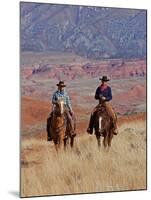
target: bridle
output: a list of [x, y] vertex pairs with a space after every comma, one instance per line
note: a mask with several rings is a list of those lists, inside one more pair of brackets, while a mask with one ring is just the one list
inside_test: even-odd
[[62, 99], [60, 98], [56, 103], [55, 109], [54, 112], [57, 113], [55, 114], [59, 116], [60, 114], [60, 116], [64, 114], [64, 109], [63, 111], [64, 105], [64, 103]]
[[[66, 119], [63, 111], [62, 115], [61, 112], [58, 112], [57, 108], [58, 109], [59, 108], [59, 104], [56, 104], [56, 107], [54, 111], [53, 110], [53, 114], [54, 116], [52, 117], [56, 116], [57, 117], [61, 117], [62, 116], [64, 118], [63, 123], [63, 124], [56, 128], [55, 129], [56, 132], [59, 132], [65, 125], [66, 127]], [[62, 106], [64, 106], [63, 104]]]

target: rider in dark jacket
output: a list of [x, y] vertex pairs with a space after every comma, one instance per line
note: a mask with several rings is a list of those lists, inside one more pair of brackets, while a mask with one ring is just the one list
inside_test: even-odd
[[[98, 100], [99, 100], [99, 105], [97, 105], [91, 114], [88, 130], [87, 128], [87, 132], [90, 134], [93, 134], [93, 129], [95, 117], [95, 113], [97, 110], [98, 106], [102, 103], [104, 103], [104, 104], [106, 108], [106, 110], [112, 121], [114, 126], [114, 134], [116, 135], [118, 132], [116, 123], [117, 121], [117, 117], [115, 111], [114, 112], [113, 108], [109, 102], [110, 101], [112, 100], [112, 92], [111, 87], [107, 85], [107, 82], [110, 80], [106, 77], [108, 76], [102, 76], [104, 77], [100, 78], [101, 82], [101, 84], [96, 90], [95, 95], [95, 99]], [[102, 129], [98, 131], [101, 133], [99, 134], [103, 133], [104, 130]]]

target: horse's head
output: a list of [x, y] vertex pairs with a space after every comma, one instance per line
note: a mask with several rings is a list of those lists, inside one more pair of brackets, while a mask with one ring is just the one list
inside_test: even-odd
[[57, 100], [56, 105], [56, 109], [55, 109], [57, 114], [59, 115], [63, 115], [64, 113], [65, 107], [64, 100], [61, 98]]

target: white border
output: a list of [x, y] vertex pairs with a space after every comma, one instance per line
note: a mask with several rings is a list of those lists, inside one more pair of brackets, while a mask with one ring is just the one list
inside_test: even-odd
[[[0, 102], [0, 199], [11, 199], [18, 198], [19, 186], [19, 0], [5, 0], [1, 1], [0, 8], [0, 51], [1, 49], [0, 58], [0, 95], [1, 93]], [[150, 27], [151, 21], [151, 17], [150, 13], [151, 11], [150, 0], [139, 0], [135, 1], [129, 0], [85, 0], [78, 1], [74, 0], [63, 0], [65, 1], [57, 0], [47, 0], [43, 1], [35, 0], [35, 2], [60, 3], [71, 4], [92, 5], [99, 6], [116, 7], [133, 8], [148, 9], [148, 43], [151, 44], [149, 36], [151, 33]], [[77, 195], [67, 196], [51, 197], [52, 199], [80, 199], [87, 200], [95, 198], [95, 200], [102, 199], [116, 200], [122, 198], [123, 200], [132, 199], [136, 198], [137, 200], [148, 199], [151, 192], [151, 188], [150, 186], [151, 180], [149, 170], [151, 167], [149, 155], [150, 155], [150, 146], [149, 142], [151, 138], [150, 133], [151, 128], [149, 124], [148, 129], [148, 191], [127, 192], [105, 193], [101, 193], [96, 195], [92, 194], [86, 195]], [[148, 118], [149, 117], [148, 121], [150, 121], [150, 110], [151, 106], [149, 104], [150, 95], [151, 95], [149, 91], [150, 81], [151, 60], [150, 57], [150, 47], [148, 44]], [[50, 197], [42, 197], [39, 199], [45, 199]], [[9, 124], [7, 123], [9, 118]]]

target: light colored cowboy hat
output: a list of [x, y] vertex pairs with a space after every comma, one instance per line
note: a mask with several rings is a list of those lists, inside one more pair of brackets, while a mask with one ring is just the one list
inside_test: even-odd
[[106, 77], [108, 76], [103, 76], [103, 77], [98, 80], [106, 81], [108, 81], [110, 80]]
[[60, 87], [66, 87], [66, 84], [65, 86], [64, 81], [59, 81], [58, 85], [57, 83], [56, 85]]

